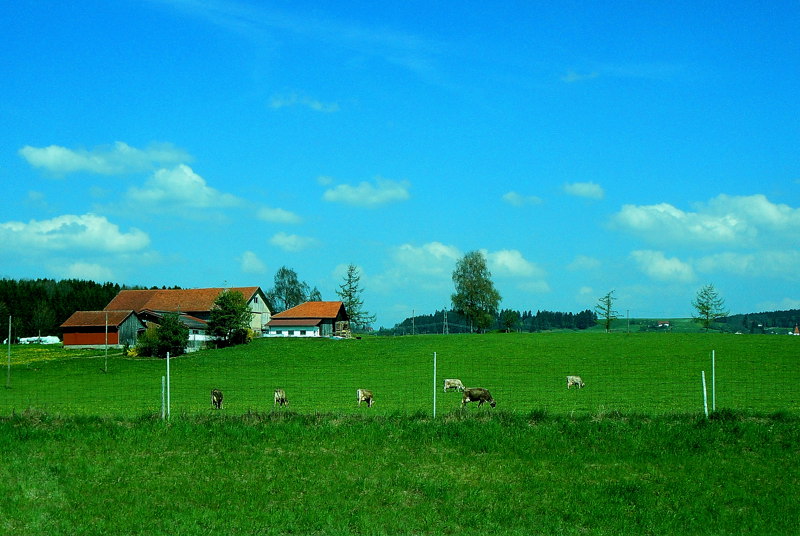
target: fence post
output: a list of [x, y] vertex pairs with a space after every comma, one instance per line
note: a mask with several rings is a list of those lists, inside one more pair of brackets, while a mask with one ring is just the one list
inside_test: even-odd
[[166, 359], [166, 417], [168, 421], [170, 417], [170, 354], [171, 353], [167, 352]]
[[706, 384], [705, 371], [702, 371], [702, 384], [703, 390], [704, 410], [706, 418], [708, 418], [709, 413], [708, 412], [707, 391]]
[[166, 415], [165, 412], [165, 376], [162, 376], [161, 387], [161, 419], [164, 420]]
[[437, 355], [435, 351], [433, 354], [433, 419], [437, 418], [436, 417], [436, 410], [437, 388]]

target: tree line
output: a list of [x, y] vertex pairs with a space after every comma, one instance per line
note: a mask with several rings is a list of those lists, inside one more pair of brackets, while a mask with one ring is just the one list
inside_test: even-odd
[[[486, 330], [492, 331], [519, 332], [535, 332], [559, 329], [584, 330], [597, 324], [597, 315], [589, 309], [576, 313], [541, 310], [533, 311], [519, 311], [508, 309], [503, 309], [493, 316], [491, 322], [486, 326]], [[454, 310], [438, 310], [432, 314], [415, 315], [405, 319], [391, 328], [382, 328], [376, 332], [380, 335], [433, 334], [446, 333], [450, 334], [474, 332], [475, 328], [468, 317]]]
[[62, 335], [60, 325], [65, 321], [77, 310], [102, 310], [122, 289], [142, 289], [146, 287], [131, 287], [107, 282], [102, 284], [91, 281], [75, 279], [56, 280], [50, 279], [29, 279], [17, 280], [4, 278], [0, 280], [0, 341], [8, 336], [8, 321], [11, 316], [12, 338], [51, 335]]

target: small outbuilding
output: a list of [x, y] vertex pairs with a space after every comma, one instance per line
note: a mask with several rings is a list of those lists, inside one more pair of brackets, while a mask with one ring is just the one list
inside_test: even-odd
[[310, 301], [273, 315], [268, 324], [268, 336], [275, 337], [328, 337], [340, 334], [345, 329], [349, 334], [349, 318], [342, 301]]
[[134, 346], [136, 343], [138, 331], [145, 329], [145, 325], [133, 310], [117, 311], [78, 311], [72, 314], [61, 326], [64, 346], [70, 348], [96, 348], [105, 346], [120, 347], [125, 345]]

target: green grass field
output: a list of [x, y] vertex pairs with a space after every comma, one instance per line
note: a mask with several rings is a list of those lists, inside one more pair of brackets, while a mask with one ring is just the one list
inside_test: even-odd
[[[286, 389], [293, 413], [333, 412], [382, 414], [428, 412], [433, 410], [433, 356], [437, 359], [437, 414], [447, 413], [460, 408], [460, 394], [440, 392], [444, 378], [460, 378], [467, 386], [489, 388], [501, 409], [523, 413], [542, 409], [554, 414], [595, 414], [609, 410], [650, 415], [703, 412], [702, 371], [706, 373], [710, 406], [712, 402], [711, 351], [716, 353], [716, 407], [745, 411], [800, 413], [800, 340], [794, 337], [683, 333], [566, 333], [383, 337], [370, 337], [359, 340], [301, 339], [259, 339], [248, 345], [225, 350], [203, 351], [171, 360], [170, 414], [204, 414], [211, 411], [209, 392], [214, 387], [225, 392], [225, 414], [272, 411], [272, 392], [277, 386]], [[135, 417], [160, 412], [162, 376], [166, 373], [165, 360], [109, 356], [107, 373], [104, 352], [72, 351], [56, 348], [14, 346], [9, 389], [0, 389], [0, 416], [33, 408], [55, 414]], [[356, 405], [355, 391], [359, 388], [373, 389], [377, 402], [371, 410]], [[566, 390], [565, 375], [579, 374], [587, 384], [583, 390]]]
[[[659, 333], [644, 334], [550, 333], [372, 338], [345, 341], [269, 339], [229, 350], [206, 351], [172, 360], [172, 418], [164, 423], [159, 415], [164, 360], [109, 357], [107, 373], [103, 352], [75, 352], [43, 347], [13, 347], [10, 388], [0, 390], [0, 534], [62, 535], [139, 534], [189, 535], [200, 534], [502, 534], [521, 535], [800, 534], [800, 470], [800, 415], [797, 390], [799, 341], [794, 337]], [[460, 377], [467, 385], [489, 387], [498, 401], [497, 408], [460, 407], [460, 394], [440, 392], [444, 377]], [[700, 371], [710, 372], [710, 351], [716, 352], [718, 412], [703, 417]], [[272, 388], [285, 387], [292, 403], [289, 409], [272, 410]], [[355, 389], [373, 388], [377, 402], [372, 409], [356, 406]], [[208, 393], [213, 386], [225, 391], [225, 409], [212, 411]], [[565, 374], [580, 373], [588, 385], [582, 390], [566, 390]], [[437, 418], [432, 417], [433, 352], [438, 366]]]

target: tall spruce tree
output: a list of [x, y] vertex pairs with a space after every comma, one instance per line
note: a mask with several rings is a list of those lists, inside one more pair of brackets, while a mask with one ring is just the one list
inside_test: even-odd
[[344, 277], [344, 281], [336, 292], [342, 301], [349, 316], [351, 324], [358, 329], [366, 329], [376, 320], [376, 316], [368, 313], [364, 308], [364, 303], [360, 296], [363, 291], [360, 287], [360, 281], [361, 277], [358, 269], [354, 264], [350, 264]]

